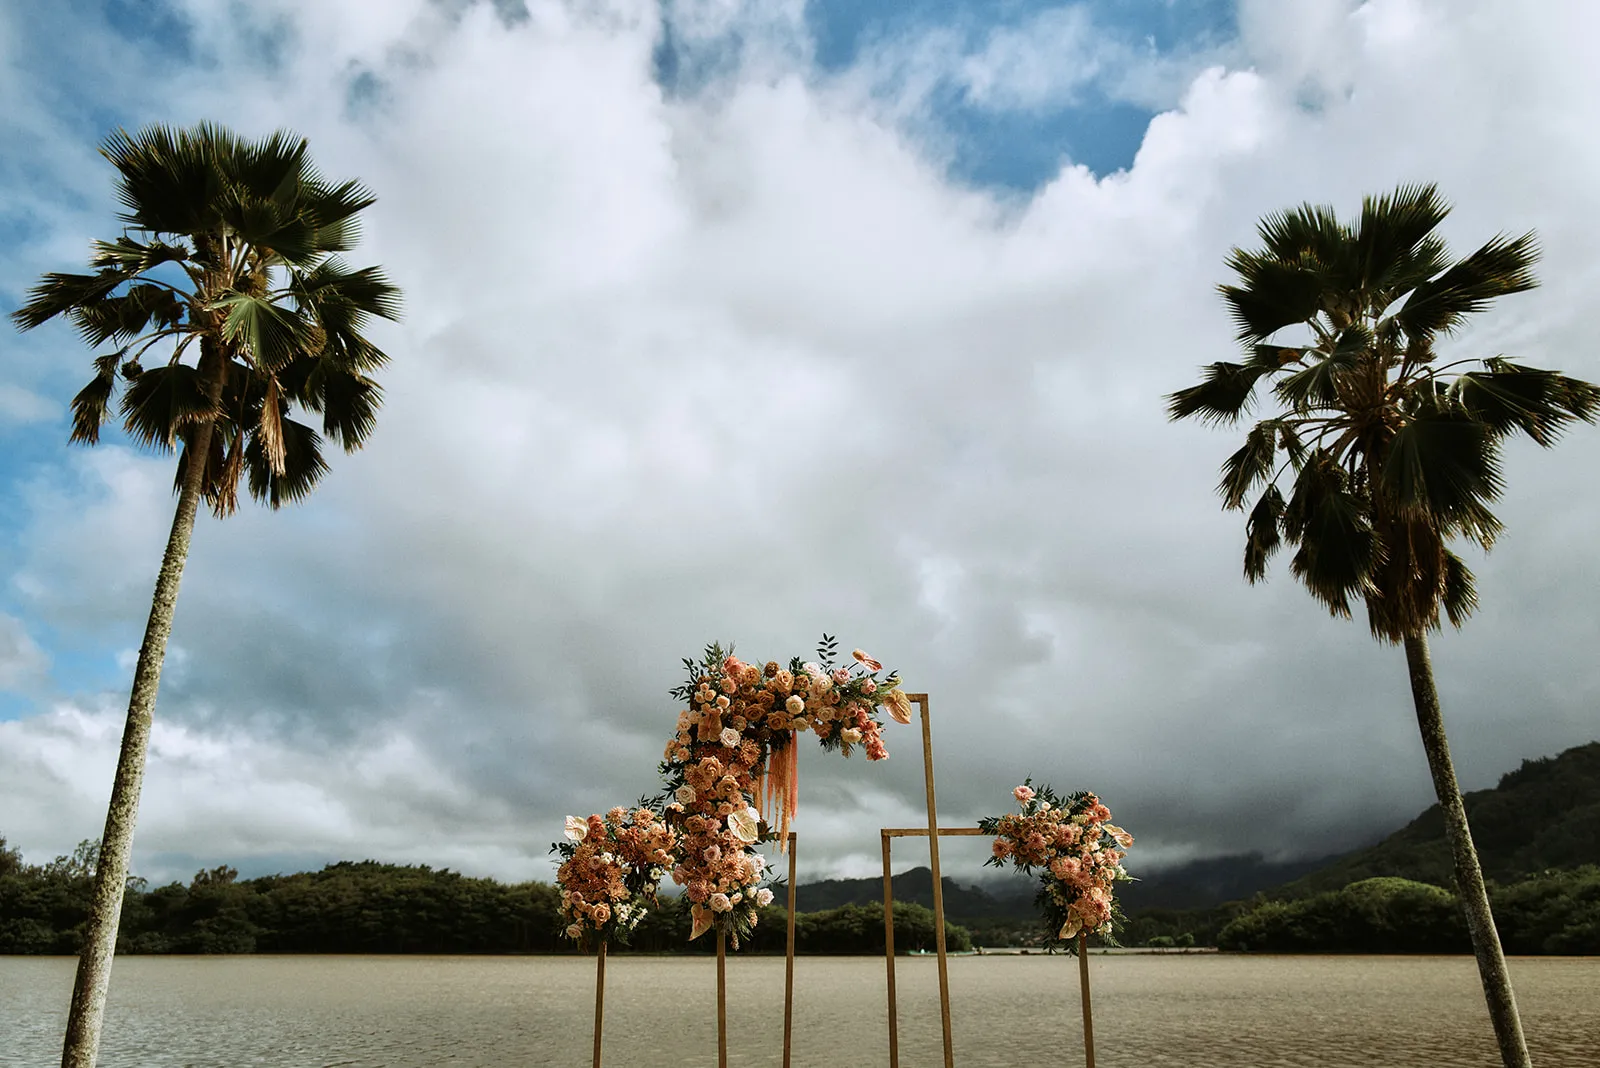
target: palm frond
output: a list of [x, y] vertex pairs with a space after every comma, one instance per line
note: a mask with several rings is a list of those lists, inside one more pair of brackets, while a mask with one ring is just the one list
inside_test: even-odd
[[69, 315], [87, 346], [96, 347], [111, 339], [133, 341], [153, 324], [160, 330], [172, 330], [179, 326], [185, 315], [186, 307], [169, 288], [153, 284], [136, 284], [119, 296], [108, 296], [76, 306]]
[[1544, 448], [1553, 445], [1564, 428], [1575, 420], [1594, 422], [1600, 410], [1600, 389], [1592, 384], [1551, 371], [1515, 364], [1497, 357], [1486, 362], [1486, 371], [1461, 373], [1450, 386], [1453, 397], [1474, 419], [1483, 422], [1498, 439], [1520, 429]]
[[1322, 308], [1324, 283], [1317, 271], [1297, 262], [1284, 263], [1235, 250], [1227, 262], [1241, 277], [1243, 285], [1222, 285], [1218, 287], [1238, 328], [1236, 338], [1245, 343], [1263, 341], [1287, 326], [1310, 322]]
[[1279, 379], [1273, 386], [1274, 394], [1294, 412], [1303, 414], [1313, 411], [1335, 409], [1340, 403], [1338, 388], [1341, 377], [1354, 371], [1370, 350], [1373, 339], [1371, 333], [1363, 324], [1355, 323], [1343, 329], [1326, 355], [1316, 360], [1304, 369]]
[[[347, 227], [340, 232], [352, 240], [358, 235], [354, 225], [354, 216], [376, 203], [377, 198], [365, 184], [357, 180], [349, 180], [332, 187], [318, 178], [307, 183], [307, 207], [323, 228]], [[326, 244], [328, 251], [341, 251], [345, 248]]]
[[1291, 562], [1291, 571], [1334, 616], [1349, 618], [1351, 598], [1364, 595], [1372, 584], [1372, 574], [1381, 557], [1367, 504], [1352, 491], [1346, 474], [1329, 452], [1316, 449], [1297, 473], [1294, 489], [1283, 511], [1282, 532], [1299, 547]]
[[1363, 198], [1362, 214], [1355, 238], [1356, 254], [1361, 265], [1360, 289], [1379, 294], [1393, 294], [1407, 291], [1444, 268], [1447, 253], [1443, 242], [1433, 237], [1433, 232], [1449, 213], [1450, 207], [1439, 194], [1436, 184], [1401, 185], [1391, 193]]
[[1445, 550], [1445, 572], [1443, 593], [1441, 598], [1444, 609], [1451, 624], [1459, 628], [1477, 607], [1478, 601], [1474, 575], [1461, 558], [1451, 551]]
[[1534, 289], [1538, 283], [1531, 269], [1539, 255], [1534, 235], [1530, 232], [1514, 239], [1499, 235], [1436, 278], [1418, 285], [1394, 317], [1410, 337], [1452, 331], [1470, 314], [1486, 309], [1494, 298]]
[[121, 356], [121, 352], [103, 355], [95, 359], [96, 374], [72, 400], [73, 426], [69, 439], [73, 443], [93, 445], [98, 443], [100, 428], [108, 417], [109, 403], [114, 391], [117, 366]]
[[[67, 315], [90, 344], [123, 343], [122, 350], [96, 359], [96, 374], [73, 401], [73, 440], [94, 443], [116, 393], [119, 361], [128, 383], [119, 401], [124, 424], [136, 442], [165, 450], [181, 444], [177, 478], [189, 469], [191, 448], [208, 425], [212, 446], [204, 458], [204, 493], [218, 515], [235, 510], [241, 478], [255, 496], [274, 507], [303, 497], [326, 470], [319, 432], [290, 418], [297, 406], [320, 414], [325, 433], [352, 451], [374, 428], [382, 391], [366, 374], [388, 358], [361, 333], [373, 318], [399, 318], [399, 292], [378, 268], [355, 269], [330, 255], [351, 246], [359, 231], [355, 217], [375, 199], [360, 181], [329, 182], [310, 165], [306, 140], [282, 130], [251, 143], [218, 125], [204, 123], [185, 128], [155, 125], [112, 133], [101, 149], [117, 172], [117, 194], [128, 233], [93, 245], [93, 274], [47, 274], [12, 318], [24, 330]], [[197, 369], [181, 363], [186, 348], [198, 338], [203, 366], [222, 377], [220, 400], [210, 400]], [[139, 362], [149, 346], [176, 337], [164, 365], [145, 371]]]
[[101, 151], [119, 172], [118, 197], [126, 210], [121, 217], [128, 225], [151, 233], [192, 234], [213, 231], [218, 219], [217, 200], [225, 182], [217, 158], [233, 150], [238, 138], [220, 126], [204, 123], [190, 129], [177, 129], [154, 123], [133, 134], [120, 129], [107, 138]]
[[1463, 533], [1488, 549], [1502, 526], [1487, 506], [1502, 489], [1496, 440], [1487, 426], [1456, 405], [1444, 405], [1422, 409], [1394, 433], [1377, 477], [1384, 497], [1401, 520], [1427, 525], [1448, 533]]
[[189, 249], [181, 245], [168, 243], [160, 240], [141, 242], [124, 235], [111, 242], [97, 241], [93, 243], [94, 254], [91, 258], [91, 265], [98, 268], [110, 268], [124, 272], [130, 276], [143, 273], [168, 262], [181, 262], [189, 257]]
[[246, 358], [265, 373], [271, 374], [285, 366], [306, 347], [308, 337], [305, 324], [293, 310], [263, 297], [235, 292], [219, 298], [214, 306], [227, 312], [222, 327], [223, 338], [242, 347]]
[[1252, 584], [1265, 577], [1267, 563], [1281, 544], [1280, 528], [1285, 508], [1284, 499], [1275, 484], [1269, 484], [1251, 511], [1246, 526], [1246, 546], [1244, 556], [1244, 573]]
[[1298, 207], [1268, 214], [1259, 223], [1258, 232], [1270, 255], [1279, 262], [1313, 262], [1327, 269], [1335, 269], [1352, 261], [1352, 232], [1339, 219], [1331, 206], [1305, 203]]
[[274, 509], [305, 498], [329, 469], [321, 454], [321, 438], [312, 428], [296, 421], [284, 419], [281, 427], [284, 458], [283, 473], [275, 473], [258, 432], [251, 432], [244, 453], [244, 462], [248, 472], [249, 489], [252, 497]]
[[377, 410], [382, 401], [382, 392], [377, 383], [357, 372], [345, 370], [330, 363], [320, 361], [308, 384], [307, 407], [322, 414], [324, 432], [347, 451], [359, 448], [375, 427]]
[[1218, 361], [1204, 368], [1205, 376], [1201, 383], [1169, 395], [1168, 414], [1172, 420], [1198, 415], [1204, 422], [1232, 424], [1249, 411], [1255, 384], [1269, 368]]
[[121, 403], [125, 429], [141, 444], [165, 451], [171, 449], [183, 429], [218, 414], [207, 398], [197, 370], [185, 364], [172, 363], [145, 370], [125, 390]]
[[[223, 453], [216, 479], [210, 485], [208, 497], [213, 513], [219, 518], [225, 518], [235, 512], [238, 506], [238, 489], [243, 470], [245, 435], [238, 424], [230, 420], [226, 423], [219, 422], [215, 429], [215, 436]], [[225, 448], [220, 444], [224, 436], [229, 439]]]
[[[235, 429], [224, 423], [219, 424], [214, 422], [208, 445], [206, 468], [202, 478], [202, 494], [214, 513], [221, 516], [227, 491], [223, 484], [224, 474], [227, 463], [225, 443], [229, 432]], [[193, 453], [193, 443], [200, 430], [200, 424], [196, 423], [185, 427], [179, 435], [182, 447], [174, 485], [175, 491], [181, 492], [182, 479], [187, 458]]]
[[265, 390], [254, 432], [261, 445], [261, 453], [271, 473], [277, 478], [286, 474], [286, 449], [284, 431], [287, 405], [281, 396], [276, 379], [268, 375], [265, 379]]
[[12, 322], [22, 331], [31, 330], [58, 316], [105, 299], [133, 275], [121, 269], [103, 269], [91, 275], [51, 272], [44, 275], [41, 281], [30, 289], [28, 302], [11, 314]]
[[290, 291], [299, 305], [306, 310], [331, 334], [347, 334], [361, 329], [371, 315], [395, 321], [400, 317], [399, 291], [387, 279], [381, 269], [374, 267], [352, 270], [338, 257], [328, 257], [311, 270], [296, 272], [290, 283]]
[[1218, 491], [1223, 496], [1225, 509], [1233, 510], [1242, 508], [1244, 499], [1253, 488], [1271, 475], [1279, 438], [1280, 423], [1274, 419], [1260, 422], [1246, 435], [1245, 444], [1225, 461]]

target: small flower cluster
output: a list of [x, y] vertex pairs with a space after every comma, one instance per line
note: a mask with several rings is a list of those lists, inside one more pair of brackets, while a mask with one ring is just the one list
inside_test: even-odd
[[1053, 941], [1071, 939], [1081, 931], [1093, 932], [1114, 943], [1114, 932], [1123, 919], [1112, 894], [1115, 882], [1131, 880], [1121, 863], [1134, 837], [1110, 822], [1111, 813], [1093, 792], [1076, 792], [1063, 800], [1046, 785], [1034, 791], [1031, 778], [1013, 791], [1021, 812], [979, 820], [980, 830], [995, 836], [992, 857], [985, 863], [995, 866], [1011, 865], [1030, 874], [1036, 866], [1044, 869], [1036, 902], [1043, 911]]
[[748, 801], [754, 789], [752, 771], [759, 752], [755, 742], [735, 742], [727, 746], [720, 741], [704, 747], [702, 756], [688, 764], [667, 813], [681, 832], [680, 861], [672, 871], [673, 880], [682, 886], [691, 905], [692, 939], [719, 925], [733, 936], [734, 945], [756, 925], [759, 908], [771, 903], [773, 891], [761, 885], [767, 860], [754, 846], [761, 838], [760, 814]]
[[672, 873], [691, 903], [692, 939], [716, 927], [731, 936], [735, 945], [756, 923], [757, 909], [771, 901], [771, 891], [760, 886], [767, 863], [755, 846], [764, 839], [786, 843], [797, 799], [796, 733], [809, 730], [817, 734], [824, 748], [849, 755], [855, 745], [863, 746], [870, 761], [887, 758], [878, 711], [885, 706], [896, 721], [910, 722], [910, 703], [893, 672], [880, 681], [881, 664], [860, 650], [854, 651], [855, 669], [832, 666], [835, 641], [825, 635], [816, 662], [747, 664], [715, 643], [706, 649], [703, 661], [684, 660], [690, 678], [671, 694], [684, 704], [660, 767], [672, 800], [665, 814], [683, 836], [679, 863]]
[[603, 815], [565, 818], [564, 840], [551, 846], [564, 859], [556, 875], [566, 936], [584, 946], [593, 934], [599, 941], [623, 943], [656, 901], [656, 891], [664, 874], [678, 862], [679, 836], [651, 804], [643, 800], [633, 809], [616, 806]]

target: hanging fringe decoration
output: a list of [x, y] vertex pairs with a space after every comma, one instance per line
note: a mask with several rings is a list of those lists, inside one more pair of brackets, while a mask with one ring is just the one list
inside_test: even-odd
[[786, 852], [790, 827], [796, 812], [798, 793], [798, 748], [795, 737], [791, 732], [786, 745], [771, 751], [761, 781], [761, 786], [757, 794], [765, 822], [776, 830], [780, 852]]
[[782, 848], [786, 851], [790, 826], [797, 810], [798, 794], [798, 745], [791, 741], [785, 752], [785, 769], [786, 791], [780, 829]]

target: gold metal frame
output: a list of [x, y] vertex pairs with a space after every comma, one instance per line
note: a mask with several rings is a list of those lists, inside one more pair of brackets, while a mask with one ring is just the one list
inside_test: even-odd
[[[891, 868], [891, 840], [898, 837], [928, 837], [933, 844], [940, 837], [982, 836], [983, 832], [977, 827], [939, 828], [880, 828], [883, 864], [883, 886], [889, 1049], [889, 1068], [899, 1068], [898, 1025], [893, 919], [893, 898]], [[935, 891], [936, 944], [939, 956], [940, 974], [940, 1004], [945, 1068], [953, 1068], [951, 1019], [944, 939], [942, 892]], [[939, 887], [941, 876], [934, 867], [935, 886]], [[936, 848], [929, 853], [936, 858]]]
[[[788, 833], [787, 848], [789, 863], [787, 898], [787, 935], [785, 980], [783, 1058], [783, 1068], [791, 1068], [792, 1021], [796, 925], [795, 920], [795, 891], [797, 832]], [[725, 935], [720, 929], [717, 933], [717, 1010], [718, 1068], [727, 1068], [726, 987], [726, 942]], [[597, 1039], [597, 1058], [595, 1068], [599, 1068]]]
[[924, 692], [906, 695], [918, 705], [921, 713], [927, 819], [927, 828], [881, 828], [883, 868], [890, 1068], [898, 1068], [898, 1034], [893, 935], [892, 887], [890, 868], [890, 842], [893, 837], [928, 837], [933, 899], [944, 1064], [945, 1068], [953, 1068], [953, 1053], [945, 925], [938, 840], [942, 836], [967, 836], [981, 834], [977, 828], [954, 828], [942, 831], [938, 828], [928, 695]]

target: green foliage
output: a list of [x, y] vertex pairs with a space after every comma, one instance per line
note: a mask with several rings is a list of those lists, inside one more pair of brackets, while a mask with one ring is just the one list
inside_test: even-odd
[[[94, 242], [89, 274], [47, 273], [12, 319], [24, 331], [64, 317], [90, 347], [115, 346], [93, 360], [94, 376], [72, 401], [72, 441], [95, 444], [119, 388], [124, 429], [141, 445], [167, 451], [180, 446], [179, 480], [190, 462], [204, 465], [203, 493], [219, 516], [233, 511], [242, 475], [252, 496], [274, 508], [305, 496], [326, 471], [321, 434], [291, 417], [298, 410], [321, 416], [322, 432], [350, 451], [360, 446], [374, 424], [380, 389], [367, 375], [387, 360], [362, 334], [374, 317], [398, 318], [399, 294], [376, 268], [352, 270], [334, 254], [352, 247], [356, 234], [355, 216], [374, 202], [359, 182], [329, 183], [311, 166], [305, 141], [282, 131], [252, 143], [219, 126], [202, 124], [187, 130], [158, 125], [110, 136], [101, 152], [115, 166], [126, 231], [115, 240]], [[189, 457], [197, 429], [215, 428], [206, 456]]]
[[1569, 871], [1551, 871], [1500, 890], [1493, 895], [1495, 913], [1506, 952], [1517, 954], [1547, 954], [1600, 955], [1600, 866], [1586, 866]]
[[19, 849], [7, 847], [5, 838], [0, 835], [0, 877], [19, 874], [24, 866], [21, 853]]
[[[558, 953], [572, 950], [562, 935], [558, 890], [541, 882], [506, 884], [424, 866], [401, 866], [365, 861], [334, 863], [317, 872], [239, 880], [235, 869], [225, 866], [199, 872], [188, 885], [176, 882], [149, 890], [133, 884], [125, 895], [118, 952], [166, 954], [255, 953]], [[71, 954], [77, 952], [88, 913], [93, 871], [83, 869], [84, 843], [76, 855], [29, 867], [0, 837], [0, 954]], [[882, 954], [884, 943], [882, 906], [850, 906], [796, 916], [797, 951], [810, 954]], [[686, 899], [666, 897], [631, 934], [631, 949], [646, 952], [708, 952], [715, 949], [710, 939], [689, 944], [690, 916]], [[933, 912], [914, 903], [894, 907], [897, 952], [934, 949]], [[747, 948], [755, 952], [784, 953], [787, 916], [776, 904], [762, 911]], [[960, 951], [973, 944], [965, 927], [946, 924], [947, 948]]]
[[[1472, 947], [1456, 896], [1437, 886], [1389, 876], [1360, 880], [1340, 889], [1294, 900], [1261, 900], [1233, 919], [1217, 933], [1216, 944], [1224, 950], [1267, 952], [1467, 953]], [[1600, 868], [1589, 866], [1573, 870], [1548, 872], [1506, 887], [1491, 888], [1492, 907], [1505, 952], [1515, 954], [1600, 954]]]
[[1350, 952], [1441, 953], [1470, 951], [1466, 927], [1453, 895], [1437, 886], [1395, 878], [1375, 878], [1358, 882], [1333, 892], [1291, 902], [1267, 901], [1229, 923], [1217, 935], [1218, 948], [1274, 952]]
[[[1437, 363], [1434, 344], [1498, 298], [1534, 288], [1533, 264], [1538, 254], [1532, 235], [1498, 236], [1454, 264], [1435, 231], [1450, 210], [1433, 185], [1415, 185], [1365, 199], [1358, 223], [1343, 223], [1330, 207], [1306, 204], [1262, 219], [1260, 251], [1234, 249], [1227, 261], [1238, 283], [1219, 287], [1234, 318], [1247, 359], [1204, 367], [1201, 382], [1169, 396], [1168, 416], [1231, 426], [1251, 412], [1262, 384], [1282, 411], [1257, 423], [1223, 466], [1219, 489], [1225, 509], [1249, 509], [1243, 570], [1251, 583], [1265, 577], [1268, 559], [1285, 542], [1296, 549], [1290, 570], [1333, 615], [1348, 618], [1356, 601], [1364, 602], [1373, 635], [1394, 642], [1439, 626], [1441, 612], [1459, 626], [1477, 605], [1471, 572], [1448, 546], [1460, 537], [1489, 549], [1501, 526], [1489, 507], [1502, 490], [1499, 445], [1517, 431], [1548, 447], [1566, 425], [1600, 415], [1600, 387], [1556, 373], [1488, 357], [1474, 371]], [[1274, 336], [1292, 326], [1308, 344], [1282, 344]], [[1292, 478], [1288, 494], [1277, 484]]]
[[[1495, 789], [1469, 792], [1463, 798], [1485, 878], [1505, 884], [1549, 870], [1600, 864], [1600, 741], [1566, 750], [1556, 757], [1524, 762], [1520, 768], [1505, 775]], [[1303, 897], [1375, 876], [1395, 876], [1446, 886], [1451, 884], [1453, 868], [1440, 809], [1435, 804], [1404, 828], [1370, 848], [1359, 850], [1273, 892], [1274, 897]]]

